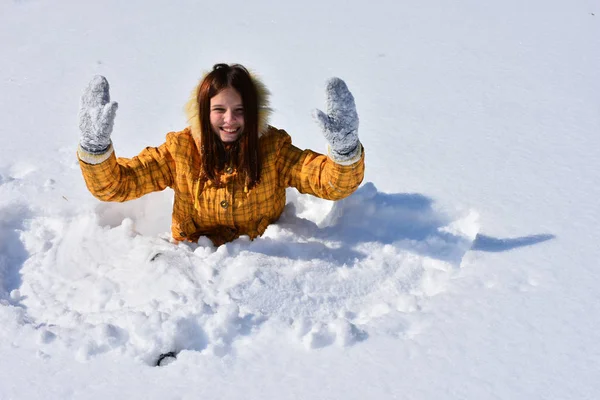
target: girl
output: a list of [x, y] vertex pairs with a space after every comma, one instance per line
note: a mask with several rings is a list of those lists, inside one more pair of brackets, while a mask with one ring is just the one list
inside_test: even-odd
[[168, 133], [164, 144], [158, 147], [148, 147], [131, 159], [117, 158], [110, 138], [118, 104], [110, 101], [108, 81], [100, 75], [93, 79], [82, 96], [79, 117], [81, 135], [78, 151], [79, 162], [87, 187], [94, 196], [103, 201], [127, 201], [170, 186], [174, 191], [172, 233], [174, 240], [195, 242], [202, 236], [207, 236], [217, 246], [246, 234], [252, 239], [263, 234], [267, 226], [279, 218], [285, 206], [285, 189], [293, 186], [300, 192], [331, 200], [342, 199], [356, 190], [364, 177], [364, 152], [357, 135], [358, 119], [353, 96], [340, 78], [332, 78], [327, 85], [327, 114], [317, 109], [314, 116], [328, 143], [328, 155], [323, 155], [310, 150], [301, 150], [292, 145], [290, 135], [268, 124], [269, 110], [268, 91], [262, 82], [240, 65], [217, 64], [199, 83], [187, 104], [186, 110], [190, 126], [182, 131]]

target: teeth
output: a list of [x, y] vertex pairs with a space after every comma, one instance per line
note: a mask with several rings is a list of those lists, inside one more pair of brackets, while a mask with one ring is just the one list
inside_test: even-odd
[[237, 127], [236, 129], [230, 129], [222, 128], [222, 130], [224, 130], [226, 132], [231, 133], [235, 133], [237, 131]]

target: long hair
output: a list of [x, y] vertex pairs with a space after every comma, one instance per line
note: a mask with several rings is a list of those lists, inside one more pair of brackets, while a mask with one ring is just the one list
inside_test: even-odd
[[[245, 186], [249, 189], [255, 186], [260, 180], [260, 167], [261, 163], [259, 150], [257, 89], [248, 71], [240, 64], [216, 64], [211, 72], [205, 77], [200, 85], [197, 99], [199, 107], [199, 112], [201, 135], [202, 172], [205, 178], [218, 183], [225, 167], [226, 163], [231, 162], [237, 167], [239, 173], [245, 176]], [[234, 88], [240, 95], [243, 103], [244, 123], [243, 131], [234, 144], [224, 144], [213, 131], [210, 121], [210, 99], [226, 88]]]

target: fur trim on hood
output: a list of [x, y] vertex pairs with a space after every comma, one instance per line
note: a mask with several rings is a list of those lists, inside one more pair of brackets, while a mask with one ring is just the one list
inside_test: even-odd
[[[265, 84], [258, 78], [256, 74], [250, 71], [250, 76], [257, 90], [257, 100], [259, 113], [258, 118], [258, 133], [259, 137], [266, 133], [269, 127], [269, 118], [272, 111], [269, 100], [270, 93]], [[200, 150], [201, 130], [199, 115], [198, 93], [202, 82], [208, 73], [207, 71], [202, 77], [192, 92], [190, 98], [185, 106], [185, 110], [192, 134], [198, 148]]]

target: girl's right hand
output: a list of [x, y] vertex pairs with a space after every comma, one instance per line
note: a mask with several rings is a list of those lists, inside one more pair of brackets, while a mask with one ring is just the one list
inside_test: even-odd
[[79, 127], [81, 134], [80, 141], [80, 145], [82, 149], [90, 153], [97, 154], [103, 154], [110, 146], [111, 142], [110, 137], [113, 127], [116, 113], [118, 106], [118, 102], [110, 101], [109, 84], [105, 77], [98, 75], [93, 78], [85, 90], [81, 98], [79, 114]]

